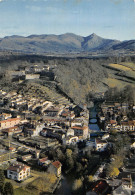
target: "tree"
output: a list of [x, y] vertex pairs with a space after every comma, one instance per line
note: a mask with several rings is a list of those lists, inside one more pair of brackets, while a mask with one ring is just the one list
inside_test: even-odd
[[74, 161], [72, 157], [68, 158], [66, 160], [66, 166], [68, 170], [72, 170], [74, 167]]
[[90, 175], [86, 177], [88, 178], [87, 179], [89, 183], [93, 182], [93, 177], [94, 176]]
[[3, 192], [4, 184], [5, 179], [4, 172], [3, 170], [0, 170], [0, 192], [2, 193]]
[[66, 156], [67, 158], [71, 158], [72, 156], [72, 150], [71, 149], [67, 149], [66, 152]]
[[94, 180], [92, 175], [87, 175], [85, 178], [84, 182], [86, 189], [89, 189], [92, 184], [92, 183]]
[[76, 163], [76, 172], [79, 173], [83, 170], [83, 167], [81, 163], [77, 162]]
[[10, 182], [6, 182], [4, 188], [4, 195], [13, 195], [14, 193], [13, 187], [11, 183]]
[[65, 158], [64, 154], [63, 153], [60, 149], [59, 147], [56, 151], [57, 157], [60, 162], [64, 162]]
[[75, 194], [81, 194], [83, 187], [83, 183], [81, 179], [76, 179], [78, 180], [75, 180], [73, 184], [72, 189]]
[[74, 162], [73, 158], [72, 151], [71, 149], [66, 149], [66, 166], [68, 170], [70, 170], [74, 168]]
[[111, 165], [109, 166], [108, 167], [107, 172], [107, 176], [110, 177], [115, 177], [119, 175], [119, 169], [115, 167], [112, 167]]

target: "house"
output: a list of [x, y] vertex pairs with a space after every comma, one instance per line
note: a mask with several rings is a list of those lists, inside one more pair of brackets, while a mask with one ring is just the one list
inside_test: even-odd
[[64, 130], [60, 129], [47, 128], [47, 135], [46, 133], [47, 136], [57, 138], [59, 140], [63, 140], [61, 139], [65, 138], [65, 134], [66, 134]]
[[40, 78], [40, 74], [25, 74], [25, 79], [28, 80], [35, 79], [39, 79]]
[[9, 113], [4, 113], [0, 114], [0, 120], [6, 120], [12, 117], [11, 113], [7, 114]]
[[102, 136], [102, 140], [105, 140], [109, 138], [111, 136], [107, 133], [106, 133]]
[[103, 140], [99, 139], [101, 138], [96, 138], [95, 141], [95, 147], [96, 151], [102, 152], [105, 151], [108, 145], [107, 141]]
[[78, 141], [78, 137], [76, 136], [72, 136], [70, 135], [68, 136], [62, 140], [64, 145], [76, 144]]
[[65, 122], [65, 119], [56, 118], [52, 117], [54, 118], [49, 117], [45, 117], [44, 120], [44, 121], [47, 126], [51, 126], [59, 124], [65, 124], [66, 120]]
[[44, 111], [44, 115], [52, 117], [56, 117], [58, 114], [59, 110], [60, 109], [52, 106], [48, 108]]
[[121, 127], [122, 131], [134, 131], [135, 129], [135, 121], [134, 120], [132, 121], [122, 121], [121, 123]]
[[94, 182], [91, 188], [91, 191], [87, 192], [87, 195], [103, 195], [110, 194], [109, 191], [110, 193], [110, 188], [108, 184], [105, 180], [99, 180], [95, 182]]
[[83, 138], [84, 139], [89, 138], [88, 126], [82, 126], [84, 127], [77, 126], [73, 126], [72, 128], [74, 131], [74, 135], [78, 136], [82, 136]]
[[135, 148], [135, 142], [133, 142], [130, 146], [130, 148]]
[[32, 155], [30, 154], [25, 155], [21, 156], [21, 160], [26, 162], [32, 159]]
[[29, 125], [32, 125], [30, 126], [34, 128], [28, 128], [24, 131], [27, 133], [31, 136], [38, 136], [43, 129], [44, 128], [44, 124], [40, 123], [42, 124], [38, 124], [34, 123]]
[[76, 126], [83, 126], [84, 124], [84, 123], [83, 119], [77, 118], [71, 121], [71, 127]]
[[19, 124], [20, 122], [20, 118], [13, 118], [9, 119], [0, 121], [0, 130], [12, 127], [14, 127], [14, 126]]
[[21, 133], [22, 132], [22, 128], [21, 130], [18, 126], [13, 126], [15, 127], [6, 128], [8, 129], [3, 129], [2, 132], [8, 136], [12, 136], [14, 134]]
[[74, 136], [74, 130], [72, 129], [68, 129], [66, 132], [66, 136]]
[[25, 165], [19, 164], [14, 164], [10, 166], [7, 170], [7, 178], [18, 181], [21, 181], [25, 179], [30, 176], [30, 167]]
[[62, 119], [63, 118], [70, 119], [74, 119], [75, 117], [75, 115], [73, 111], [70, 111], [66, 109], [67, 110], [64, 110], [61, 114]]
[[55, 174], [58, 178], [59, 177], [61, 176], [61, 169], [62, 165], [59, 161], [55, 161], [53, 162], [49, 165], [48, 172]]
[[117, 121], [115, 120], [111, 120], [107, 122], [106, 121], [105, 127], [107, 131], [111, 129], [111, 128], [115, 128], [117, 125]]
[[48, 166], [51, 162], [52, 161], [48, 160], [48, 157], [43, 158], [38, 160], [38, 165], [43, 166]]
[[8, 148], [10, 152], [16, 152], [16, 148], [12, 147], [10, 147]]

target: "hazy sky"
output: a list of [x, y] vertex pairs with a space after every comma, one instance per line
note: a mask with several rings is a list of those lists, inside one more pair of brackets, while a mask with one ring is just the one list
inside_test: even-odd
[[93, 32], [102, 37], [123, 40], [135, 39], [135, 0], [0, 0], [0, 37], [12, 35], [20, 35], [27, 36], [31, 34], [62, 34], [67, 32], [71, 32], [80, 35], [87, 36], [93, 33]]

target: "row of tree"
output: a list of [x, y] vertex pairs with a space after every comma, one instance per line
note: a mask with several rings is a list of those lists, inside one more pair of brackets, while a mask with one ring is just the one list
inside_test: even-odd
[[131, 104], [133, 104], [135, 101], [135, 88], [130, 85], [125, 86], [123, 89], [119, 90], [117, 87], [111, 88], [109, 88], [107, 92], [106, 90], [105, 96], [105, 100], [111, 102], [109, 101], [122, 103], [124, 102], [125, 104], [125, 102]]
[[124, 165], [124, 161], [127, 154], [127, 152], [129, 152], [130, 145], [131, 141], [129, 135], [127, 134], [121, 134], [113, 131], [111, 136], [110, 141], [112, 142], [113, 146], [112, 154], [110, 158], [111, 160], [111, 161], [108, 165], [107, 167], [106, 174], [107, 177], [111, 177], [112, 178], [117, 176], [118, 174], [119, 176], [119, 169]]
[[0, 170], [0, 193], [3, 195], [13, 195], [14, 193], [13, 187], [11, 183], [9, 182], [5, 182], [5, 180], [4, 171], [2, 170]]

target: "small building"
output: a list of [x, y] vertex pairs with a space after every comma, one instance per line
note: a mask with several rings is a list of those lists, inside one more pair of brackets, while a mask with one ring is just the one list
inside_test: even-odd
[[78, 137], [76, 136], [72, 136], [70, 135], [68, 136], [62, 140], [64, 145], [76, 144], [78, 141]]
[[84, 123], [83, 119], [77, 118], [71, 121], [71, 127], [76, 126], [83, 126], [84, 124]]
[[40, 77], [40, 74], [26, 74], [25, 77], [26, 80], [37, 79], [41, 78]]
[[122, 121], [121, 124], [121, 129], [124, 131], [134, 131], [135, 129], [135, 121], [134, 120], [132, 121]]
[[108, 184], [105, 180], [99, 180], [95, 182], [94, 182], [92, 186], [91, 187], [91, 191], [87, 192], [87, 195], [103, 195], [110, 194], [110, 188]]
[[133, 142], [130, 146], [130, 148], [135, 148], [135, 142]]
[[21, 160], [25, 162], [26, 162], [32, 159], [32, 155], [31, 154], [28, 154], [21, 156]]
[[48, 166], [51, 162], [52, 161], [48, 160], [48, 157], [43, 158], [38, 160], [38, 165], [43, 166]]
[[59, 108], [52, 106], [48, 108], [44, 111], [44, 115], [52, 117], [56, 117], [58, 115], [59, 109]]
[[14, 134], [21, 133], [22, 132], [22, 128], [21, 130], [18, 126], [13, 126], [15, 127], [6, 128], [8, 129], [3, 129], [2, 132], [8, 136], [12, 136]]
[[10, 147], [7, 149], [11, 152], [16, 152], [16, 148], [12, 147]]
[[66, 132], [66, 136], [74, 136], [74, 130], [72, 129], [68, 129]]
[[16, 126], [17, 125], [20, 123], [20, 118], [13, 118], [9, 119], [0, 121], [0, 130], [5, 129]]
[[102, 136], [102, 140], [104, 140], [108, 139], [110, 135], [107, 133], [106, 133]]
[[96, 151], [102, 152], [105, 151], [108, 145], [107, 141], [103, 140], [99, 139], [101, 138], [96, 138], [95, 141], [95, 147]]
[[0, 120], [6, 120], [12, 117], [11, 113], [4, 113], [0, 114]]
[[75, 126], [71, 128], [74, 130], [74, 135], [78, 136], [82, 136], [84, 140], [85, 139], [89, 137], [88, 127], [86, 126], [81, 127], [79, 126]]
[[30, 167], [25, 165], [18, 164], [14, 164], [10, 166], [7, 170], [7, 178], [18, 181], [21, 181], [25, 179], [30, 176]]
[[105, 123], [105, 128], [107, 131], [111, 129], [111, 128], [115, 128], [117, 125], [117, 121], [115, 120], [111, 120]]
[[55, 174], [58, 178], [59, 177], [61, 176], [61, 169], [62, 165], [59, 161], [55, 161], [53, 162], [49, 165], [48, 172]]

